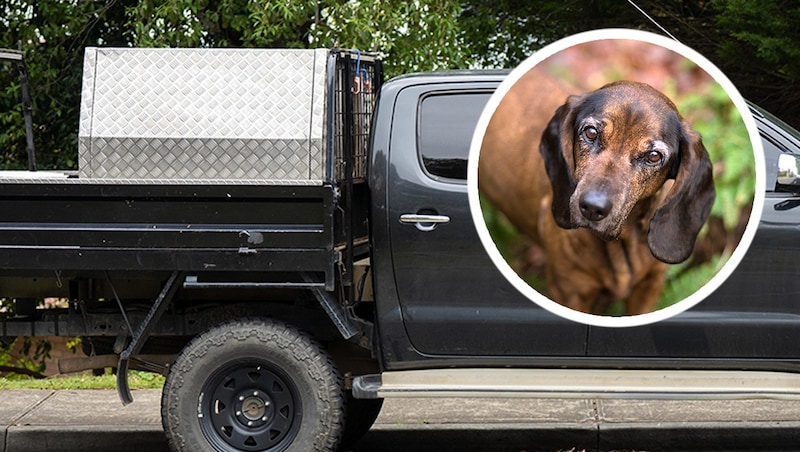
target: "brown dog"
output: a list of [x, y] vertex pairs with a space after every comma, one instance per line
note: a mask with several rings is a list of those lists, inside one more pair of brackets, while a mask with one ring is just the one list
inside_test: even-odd
[[479, 188], [521, 231], [541, 246], [546, 254], [547, 295], [555, 301], [581, 312], [602, 313], [610, 302], [624, 299], [629, 316], [653, 311], [662, 292], [667, 263], [679, 263], [690, 257], [697, 235], [708, 216], [715, 196], [711, 163], [699, 135], [683, 120], [670, 99], [648, 85], [634, 82], [615, 82], [583, 96], [568, 96], [565, 87], [536, 68], [521, 78], [501, 101], [485, 132], [479, 163]]

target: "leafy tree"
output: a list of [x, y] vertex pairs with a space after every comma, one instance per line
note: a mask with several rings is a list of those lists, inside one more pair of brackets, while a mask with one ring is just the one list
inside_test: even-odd
[[[124, 45], [128, 42], [126, 29], [125, 2], [136, 4], [130, 0], [82, 1], [66, 2], [59, 0], [0, 0], [0, 46], [25, 51], [35, 112], [35, 142], [39, 167], [75, 168], [77, 164], [77, 128], [79, 112], [83, 51], [86, 45]], [[19, 90], [19, 78], [15, 68], [0, 64], [0, 93], [0, 168], [25, 168], [27, 164], [26, 150]]]
[[373, 2], [356, 2], [344, 0], [315, 1], [311, 0], [297, 1], [197, 0], [145, 0], [129, 11], [136, 45], [143, 46], [269, 47], [286, 48], [338, 47], [380, 52], [384, 57], [387, 76], [413, 71], [460, 67], [466, 65], [459, 44], [458, 20], [461, 13], [461, 4], [454, 0], [421, 0], [410, 2], [399, 0], [377, 0]]
[[[50, 358], [50, 353], [52, 349], [51, 343], [45, 339], [39, 338], [23, 337], [19, 337], [8, 343], [0, 341], [0, 375], [4, 378], [12, 377], [17, 378], [33, 377], [36, 378], [44, 378], [44, 372], [46, 369], [46, 360]], [[17, 353], [12, 356], [11, 350], [17, 348]]]
[[[544, 45], [565, 36], [590, 29], [620, 27], [662, 32], [629, 2], [616, 0], [497, 0], [490, 2], [479, 0], [199, 0], [71, 0], [0, 0], [0, 46], [26, 51], [35, 110], [37, 158], [41, 168], [75, 168], [77, 164], [77, 136], [83, 49], [89, 45], [117, 46], [234, 47], [335, 47], [378, 51], [383, 55], [387, 76], [421, 70], [478, 67], [512, 67]], [[800, 9], [795, 2], [770, 0], [634, 0], [673, 35], [717, 63], [747, 97], [800, 128], [800, 92], [796, 88], [800, 74], [800, 28], [792, 26], [800, 21]], [[17, 74], [0, 64], [0, 168], [24, 168], [26, 163]]]
[[[727, 75], [745, 97], [774, 113], [796, 128], [800, 128], [800, 92], [797, 88], [800, 75], [800, 3], [787, 0], [633, 0], [636, 4], [670, 34], [712, 61]], [[632, 28], [665, 34], [628, 1], [608, 0], [578, 0], [550, 1], [498, 0], [491, 2], [468, 0], [463, 3], [463, 13], [459, 23], [465, 48], [470, 49], [469, 60], [485, 62], [493, 66], [513, 66], [542, 46], [568, 35], [593, 29], [608, 28]]]
[[715, 19], [722, 37], [718, 54], [722, 65], [742, 92], [755, 101], [796, 127], [800, 127], [800, 92], [797, 88], [800, 75], [800, 4], [793, 1], [756, 0], [713, 0], [711, 5], [718, 14]]

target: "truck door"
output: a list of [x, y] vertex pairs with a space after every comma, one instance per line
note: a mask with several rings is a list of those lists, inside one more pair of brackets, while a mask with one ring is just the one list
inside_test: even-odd
[[560, 318], [539, 307], [517, 292], [496, 268], [482, 246], [470, 215], [466, 179], [468, 151], [475, 125], [496, 84], [440, 83], [427, 85], [411, 85], [399, 91], [394, 107], [387, 176], [387, 218], [398, 299], [406, 332], [413, 347], [419, 352], [429, 355], [465, 355], [538, 357], [585, 355], [587, 327]]

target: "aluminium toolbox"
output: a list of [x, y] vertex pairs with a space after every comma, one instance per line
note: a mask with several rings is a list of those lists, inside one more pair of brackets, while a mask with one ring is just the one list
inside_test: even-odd
[[[85, 56], [79, 134], [79, 177], [91, 179], [182, 181], [209, 183], [247, 181], [285, 185], [315, 185], [334, 178], [343, 157], [344, 134], [350, 135], [352, 153], [365, 153], [371, 112], [380, 77], [373, 57], [354, 52], [324, 49], [197, 49], [87, 48]], [[351, 118], [346, 126], [342, 121], [343, 103], [350, 103]], [[346, 102], [342, 95], [346, 83], [352, 97]], [[353, 156], [358, 167], [366, 165], [366, 158]], [[364, 168], [355, 167], [352, 174], [363, 174]], [[342, 81], [344, 72], [355, 78]]]

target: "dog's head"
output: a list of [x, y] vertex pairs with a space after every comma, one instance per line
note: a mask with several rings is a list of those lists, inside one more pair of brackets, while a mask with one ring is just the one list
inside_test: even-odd
[[668, 178], [675, 180], [650, 221], [647, 243], [656, 259], [669, 263], [681, 262], [689, 257], [700, 229], [708, 216], [715, 196], [712, 165], [699, 135], [679, 114], [674, 104], [664, 95], [647, 84], [623, 81], [610, 84], [583, 96], [572, 96], [558, 109], [543, 133], [540, 148], [553, 191], [552, 211], [556, 222], [562, 228], [589, 228], [605, 241], [618, 238], [631, 212], [640, 201], [653, 200]]

